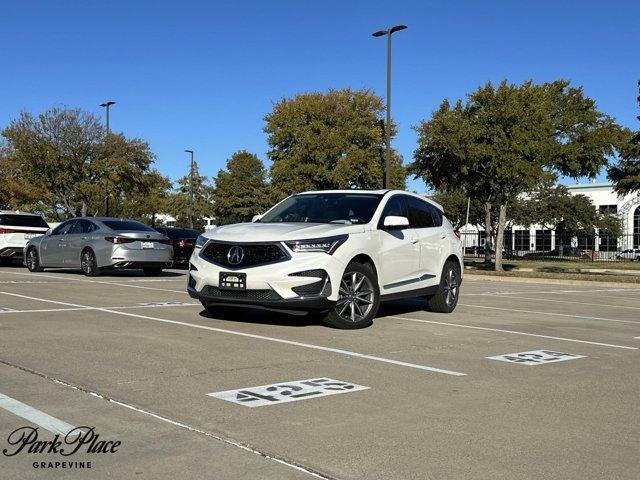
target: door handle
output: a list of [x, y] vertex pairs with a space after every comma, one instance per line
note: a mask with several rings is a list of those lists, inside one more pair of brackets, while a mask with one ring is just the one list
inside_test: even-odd
[[87, 240], [88, 237], [84, 236], [80, 238], [83, 240]]
[[442, 233], [441, 232], [440, 237], [441, 239], [445, 239], [446, 238], [446, 234]]
[[413, 244], [417, 244], [419, 241], [419, 239], [411, 239], [411, 243]]

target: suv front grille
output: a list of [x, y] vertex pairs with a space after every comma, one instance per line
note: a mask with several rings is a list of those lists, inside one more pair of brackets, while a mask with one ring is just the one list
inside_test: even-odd
[[261, 289], [240, 291], [222, 290], [217, 287], [211, 286], [206, 286], [201, 290], [201, 295], [204, 297], [235, 300], [279, 300], [282, 298], [276, 291], [269, 289]]
[[[289, 257], [282, 248], [276, 243], [254, 244], [241, 244], [225, 243], [210, 241], [204, 248], [201, 255], [206, 259], [216, 264], [232, 269], [238, 269], [267, 264], [284, 260]], [[241, 247], [244, 254], [240, 263], [232, 264], [228, 261], [228, 256], [230, 249], [237, 246]]]

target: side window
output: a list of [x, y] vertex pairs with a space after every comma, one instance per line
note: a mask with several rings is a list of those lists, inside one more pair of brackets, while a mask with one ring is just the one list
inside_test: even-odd
[[384, 222], [384, 218], [388, 216], [395, 216], [408, 217], [407, 205], [404, 196], [400, 195], [395, 195], [389, 199], [385, 206], [381, 216], [378, 228], [382, 227]]
[[70, 233], [72, 229], [76, 222], [75, 220], [70, 220], [66, 222], [64, 222], [57, 227], [52, 231], [51, 235], [62, 235]]
[[98, 229], [98, 226], [95, 224], [87, 220], [86, 233], [90, 233]]
[[71, 234], [82, 234], [83, 232], [83, 228], [84, 220], [79, 220], [77, 221], [76, 221], [73, 227], [68, 233]]
[[438, 227], [442, 226], [443, 222], [443, 213], [436, 207], [430, 204], [429, 205], [430, 209], [433, 217], [435, 226]]
[[427, 228], [435, 226], [434, 219], [431, 212], [431, 205], [415, 197], [407, 197], [407, 201], [409, 206], [409, 220], [411, 228]]
[[79, 220], [77, 225], [75, 228], [73, 233], [81, 233], [83, 234], [90, 233], [97, 229], [97, 226], [91, 222], [87, 220]]

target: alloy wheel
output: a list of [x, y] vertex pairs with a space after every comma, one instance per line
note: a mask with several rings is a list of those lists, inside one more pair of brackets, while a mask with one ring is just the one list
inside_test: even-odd
[[339, 297], [335, 307], [335, 311], [338, 316], [344, 320], [351, 322], [360, 322], [370, 313], [374, 305], [374, 289], [368, 277], [361, 273], [357, 272], [346, 272], [342, 278], [339, 290]]
[[458, 294], [459, 286], [457, 275], [453, 268], [449, 268], [447, 274], [445, 278], [444, 291], [445, 297], [445, 301], [448, 306], [454, 305]]
[[27, 256], [27, 261], [29, 270], [35, 270], [37, 267], [37, 255], [34, 249], [30, 249]]
[[85, 251], [82, 255], [81, 262], [81, 268], [83, 272], [87, 274], [91, 272], [92, 266], [92, 257], [90, 252], [89, 251]]

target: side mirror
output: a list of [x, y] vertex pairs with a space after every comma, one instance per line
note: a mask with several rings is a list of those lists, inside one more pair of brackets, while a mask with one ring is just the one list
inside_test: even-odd
[[52, 230], [50, 227], [45, 233], [46, 236], [50, 236], [52, 232]]
[[254, 223], [260, 220], [263, 216], [263, 214], [258, 214], [260, 215], [254, 215], [252, 218], [251, 222]]
[[400, 229], [409, 227], [409, 222], [408, 218], [400, 216], [387, 216], [384, 218], [383, 227], [390, 229]]

